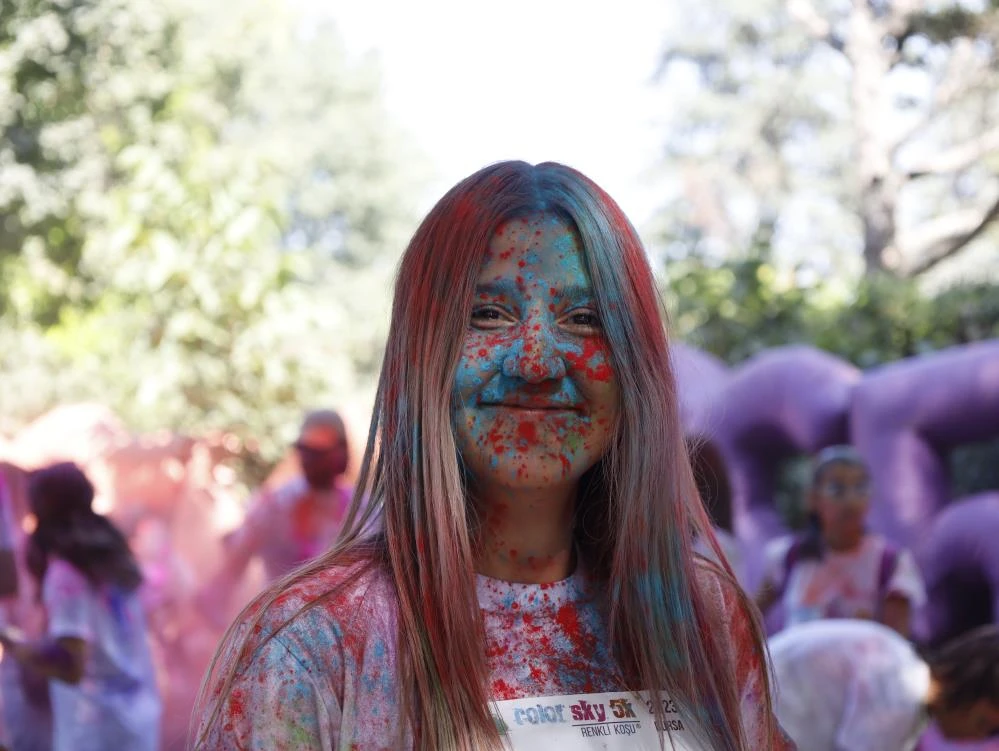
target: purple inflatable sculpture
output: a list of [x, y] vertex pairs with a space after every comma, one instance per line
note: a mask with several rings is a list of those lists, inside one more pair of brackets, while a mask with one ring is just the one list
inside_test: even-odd
[[723, 411], [717, 439], [728, 466], [731, 478], [736, 532], [748, 548], [747, 579], [755, 585], [759, 575], [760, 553], [768, 540], [787, 531], [774, 506], [776, 473], [781, 461], [798, 454], [812, 454], [824, 446], [845, 441], [848, 434], [848, 416], [851, 390], [860, 378], [859, 370], [842, 360], [812, 347], [794, 346], [769, 350], [749, 360], [736, 370], [723, 393]]
[[928, 531], [931, 519], [951, 501], [946, 460], [949, 451], [960, 445], [999, 437], [999, 341], [990, 341], [951, 349], [885, 366], [867, 374], [854, 391], [851, 415], [853, 441], [869, 463], [876, 502], [872, 508], [871, 525], [900, 542], [915, 547]]

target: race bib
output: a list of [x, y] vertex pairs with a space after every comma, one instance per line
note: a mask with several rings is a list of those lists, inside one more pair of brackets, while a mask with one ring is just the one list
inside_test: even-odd
[[[613, 692], [609, 693], [538, 697], [494, 702], [494, 717], [511, 751], [559, 751], [604, 749], [609, 750], [619, 749], [660, 751], [659, 734], [648, 693]], [[662, 698], [666, 716], [665, 721], [668, 733], [665, 748], [678, 751], [700, 751], [688, 723], [679, 715], [678, 708], [671, 699]]]

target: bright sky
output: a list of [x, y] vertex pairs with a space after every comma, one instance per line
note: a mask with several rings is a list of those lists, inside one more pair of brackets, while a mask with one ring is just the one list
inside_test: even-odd
[[657, 161], [663, 134], [654, 127], [655, 114], [669, 104], [665, 93], [650, 86], [668, 19], [668, 4], [657, 0], [603, 0], [591, 4], [574, 0], [514, 0], [486, 3], [469, 0], [355, 0], [332, 7], [323, 0], [307, 0], [314, 8], [330, 14], [338, 23], [353, 54], [374, 50], [382, 60], [387, 105], [401, 126], [408, 130], [433, 162], [437, 180], [421, 207], [425, 209], [450, 185], [488, 163], [507, 158], [562, 161], [586, 173], [614, 196], [640, 230], [660, 201], [646, 173]]

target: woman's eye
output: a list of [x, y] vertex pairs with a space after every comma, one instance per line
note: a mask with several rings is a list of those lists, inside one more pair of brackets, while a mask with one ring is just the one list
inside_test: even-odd
[[502, 311], [492, 307], [481, 307], [472, 309], [471, 318], [472, 322], [481, 325], [488, 325], [500, 322], [504, 319], [504, 315]]
[[571, 313], [569, 317], [570, 323], [577, 326], [592, 328], [599, 328], [600, 324], [600, 320], [598, 315], [591, 311], [581, 311]]

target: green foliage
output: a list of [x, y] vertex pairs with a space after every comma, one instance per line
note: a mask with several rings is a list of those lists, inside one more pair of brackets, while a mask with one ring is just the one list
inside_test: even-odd
[[666, 294], [674, 328], [682, 339], [734, 365], [767, 348], [796, 343], [809, 343], [864, 368], [969, 342], [999, 337], [999, 286], [986, 282], [957, 286], [931, 294], [914, 281], [884, 276], [864, 277], [852, 289], [837, 279], [799, 278], [794, 271], [782, 271], [771, 261], [765, 244], [746, 257], [716, 264], [694, 255], [666, 265]]
[[274, 458], [290, 438], [303, 409], [320, 404], [342, 405], [362, 392], [377, 362], [388, 318], [387, 301], [391, 271], [413, 221], [411, 190], [419, 176], [401, 166], [410, 156], [380, 103], [378, 69], [373, 60], [349, 61], [335, 29], [319, 23], [306, 27], [282, 3], [265, 1], [215, 7], [182, 0], [33, 0], [0, 11], [0, 266], [4, 278], [0, 293], [0, 429], [9, 431], [60, 401], [96, 398], [112, 407], [136, 429], [231, 430], [258, 441], [265, 458]]

